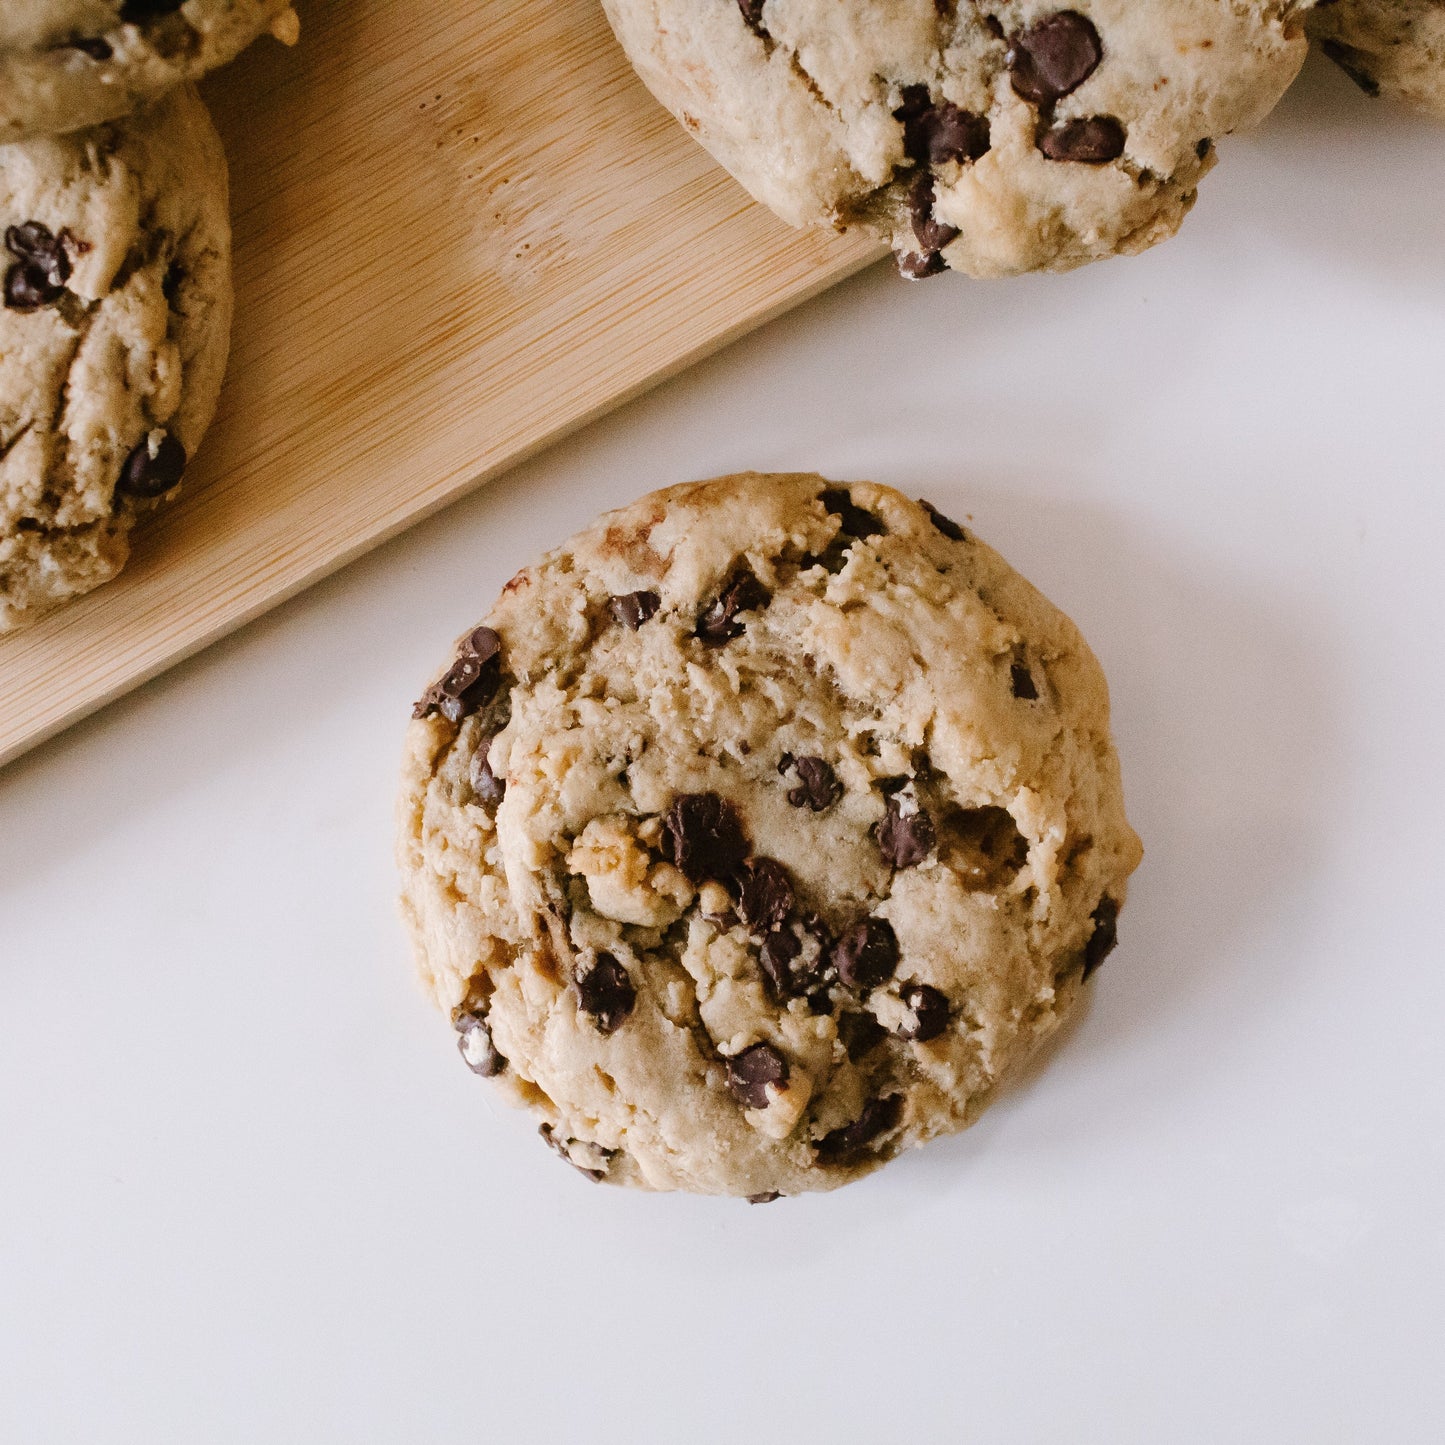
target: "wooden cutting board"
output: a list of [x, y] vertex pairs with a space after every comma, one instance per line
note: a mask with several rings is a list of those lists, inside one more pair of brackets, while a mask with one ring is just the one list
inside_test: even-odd
[[790, 231], [747, 197], [642, 89], [592, 0], [302, 0], [303, 39], [293, 52], [265, 39], [205, 86], [232, 161], [237, 310], [233, 355], [219, 413], [178, 500], [138, 533], [132, 562], [118, 580], [32, 628], [0, 639], [0, 764], [252, 618], [556, 438], [876, 258], [865, 240]]

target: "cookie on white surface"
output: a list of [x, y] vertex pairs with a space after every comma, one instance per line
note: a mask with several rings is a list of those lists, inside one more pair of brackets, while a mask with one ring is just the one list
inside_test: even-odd
[[1083, 981], [1109, 950], [1140, 845], [1125, 817], [1103, 673], [1074, 626], [994, 552], [942, 515], [881, 485], [831, 483], [812, 475], [742, 475], [657, 492], [610, 514], [516, 577], [417, 706], [407, 742], [399, 837], [405, 915], [424, 977], [457, 1028], [464, 1060], [538, 1115], [548, 1143], [591, 1177], [633, 1186], [762, 1197], [837, 1187], [907, 1148], [971, 1123], [998, 1083], [1075, 1005]]
[[1311, 13], [1308, 29], [1323, 51], [1370, 95], [1388, 94], [1432, 115], [1445, 118], [1445, 0], [1328, 0]]
[[0, 143], [38, 134], [60, 133], [117, 118], [183, 82], [197, 78], [229, 60], [266, 30], [293, 43], [300, 28], [290, 0], [5, 0], [0, 9]]
[[795, 225], [863, 226], [889, 241], [906, 276], [923, 276], [951, 267], [979, 277], [1060, 268], [1143, 249], [1175, 233], [1213, 159], [1216, 138], [1261, 120], [1294, 78], [1307, 51], [1297, 0], [1077, 0], [1069, 7], [1026, 0], [602, 0], [615, 31], [646, 85], [755, 197]]
[[0, 632], [15, 627], [114, 577], [128, 556], [130, 531], [137, 517], [175, 489], [213, 414], [225, 369], [232, 305], [226, 162], [219, 138], [195, 90], [183, 86], [146, 111], [90, 130], [0, 146], [0, 236], [3, 240], [3, 302], [0, 306]]

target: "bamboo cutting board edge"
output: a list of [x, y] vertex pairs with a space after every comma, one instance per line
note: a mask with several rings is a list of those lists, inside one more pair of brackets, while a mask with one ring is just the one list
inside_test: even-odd
[[808, 285], [779, 299], [773, 307], [742, 319], [732, 330], [721, 332], [625, 390], [560, 423], [557, 428], [512, 453], [493, 466], [459, 481], [440, 482], [435, 495], [415, 509], [406, 511], [314, 568], [272, 591], [261, 594], [250, 604], [218, 613], [214, 626], [198, 633], [141, 668], [119, 675], [113, 685], [86, 697], [19, 736], [0, 743], [0, 771], [118, 700], [283, 604], [362, 557], [601, 418], [621, 408], [754, 331], [878, 261], [882, 254], [871, 246], [837, 268], [824, 271]]

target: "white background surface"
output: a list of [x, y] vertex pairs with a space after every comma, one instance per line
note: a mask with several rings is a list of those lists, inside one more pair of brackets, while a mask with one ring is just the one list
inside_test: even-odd
[[[1445, 134], [1316, 67], [1261, 133], [1229, 144], [1181, 238], [1146, 256], [1057, 278], [905, 286], [880, 267], [785, 319], [486, 490], [0, 775], [0, 1438], [8, 1442], [717, 1441], [1246, 1442], [1439, 1440], [1445, 1295], [1445, 902]], [[413, 981], [392, 902], [391, 796], [407, 704], [511, 571], [607, 507], [661, 484], [751, 466], [883, 479], [963, 516], [1079, 621], [1109, 671], [1131, 815], [1149, 850], [1088, 1014], [1041, 1071], [974, 1128], [843, 1192], [764, 1207], [600, 1190], [567, 1170], [467, 1070]]]

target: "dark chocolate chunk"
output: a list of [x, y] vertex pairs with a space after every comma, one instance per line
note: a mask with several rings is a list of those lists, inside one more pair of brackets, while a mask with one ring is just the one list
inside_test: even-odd
[[871, 1011], [856, 1012], [850, 1011], [841, 1014], [837, 1021], [838, 1035], [850, 1060], [856, 1062], [861, 1061], [887, 1037], [887, 1032]]
[[747, 1196], [747, 1202], [753, 1205], [773, 1202], [782, 1197], [779, 1191], [768, 1191]]
[[[569, 1152], [570, 1146], [578, 1141], [561, 1139], [550, 1124], [543, 1123], [539, 1128], [539, 1134], [547, 1145], [560, 1157], [573, 1168], [594, 1182], [601, 1182], [606, 1176], [606, 1170], [589, 1168], [574, 1161]], [[614, 1156], [616, 1151], [602, 1151], [609, 1160]]]
[[899, 794], [893, 793], [887, 800], [885, 818], [875, 826], [875, 838], [884, 860], [897, 869], [915, 866], [926, 859], [935, 846], [936, 837], [932, 817], [920, 806], [905, 814]]
[[1325, 39], [1320, 42], [1320, 48], [1324, 55], [1343, 71], [1365, 94], [1377, 99], [1381, 93], [1380, 83], [1366, 67], [1364, 55], [1359, 51], [1332, 40]]
[[743, 624], [735, 620], [737, 614], [765, 606], [770, 596], [751, 572], [744, 568], [733, 574], [719, 595], [698, 617], [695, 634], [706, 644], [715, 646], [724, 644], [743, 633]]
[[939, 165], [951, 162], [963, 163], [976, 160], [990, 150], [990, 125], [987, 117], [965, 111], [946, 99], [935, 102], [924, 84], [903, 88], [902, 103], [893, 114], [903, 124], [905, 153], [915, 162], [925, 165]]
[[[822, 757], [803, 757], [795, 759], [785, 753], [789, 767], [795, 770], [799, 781], [797, 785], [786, 792], [787, 801], [794, 807], [806, 807], [815, 812], [825, 811], [840, 799], [844, 790], [833, 769]], [[787, 768], [780, 765], [780, 772], [786, 772]]]
[[967, 534], [964, 528], [941, 512], [928, 501], [920, 499], [920, 504], [927, 513], [935, 528], [943, 535], [954, 541], [966, 541]]
[[116, 486], [118, 492], [137, 499], [147, 500], [159, 497], [172, 490], [179, 484], [187, 464], [187, 455], [183, 446], [167, 432], [152, 453], [149, 439], [142, 440], [132, 451], [123, 465]]
[[825, 489], [819, 498], [828, 512], [841, 518], [840, 533], [845, 536], [857, 539], [864, 539], [883, 533], [886, 529], [875, 515], [853, 503], [850, 492], [845, 488], [838, 487]]
[[814, 1147], [819, 1162], [827, 1164], [849, 1164], [881, 1135], [896, 1126], [901, 1117], [903, 1101], [901, 1094], [869, 1100], [858, 1119], [852, 1123], [834, 1130], [815, 1142]]
[[581, 1007], [592, 1019], [599, 1032], [608, 1036], [616, 1031], [632, 1012], [637, 998], [635, 989], [626, 971], [611, 954], [600, 951], [591, 967], [577, 975], [575, 984]]
[[739, 888], [737, 911], [744, 924], [756, 935], [765, 935], [779, 928], [792, 910], [794, 902], [794, 890], [788, 871], [781, 863], [769, 858], [757, 858], [743, 861], [738, 874]]
[[1088, 978], [1114, 949], [1117, 943], [1117, 924], [1119, 904], [1106, 895], [1091, 915], [1094, 929], [1085, 947], [1084, 956], [1083, 977]]
[[1019, 662], [1011, 664], [1011, 690], [1015, 698], [1028, 701], [1037, 700], [1039, 695], [1032, 675], [1026, 664]]
[[500, 683], [500, 637], [492, 628], [478, 627], [463, 640], [452, 668], [440, 681], [432, 685], [413, 708], [413, 718], [423, 718], [438, 712], [454, 724], [485, 706], [495, 695]]
[[991, 805], [977, 808], [949, 808], [943, 815], [939, 829], [939, 853], [967, 889], [973, 891], [996, 891], [1011, 879], [1027, 860], [1028, 844], [1007, 809]]
[[940, 274], [948, 268], [939, 251], [921, 252], [895, 252], [895, 261], [899, 274], [905, 279], [912, 280], [923, 279]]
[[608, 605], [612, 615], [618, 622], [634, 632], [655, 615], [660, 605], [660, 599], [657, 593], [650, 591], [640, 591], [611, 598]]
[[794, 919], [769, 933], [760, 948], [760, 966], [775, 998], [782, 999], [808, 995], [821, 980], [830, 948], [830, 941], [826, 927], [817, 914], [810, 914], [800, 919]]
[[940, 990], [925, 984], [912, 984], [904, 987], [899, 996], [909, 1013], [898, 1032], [905, 1039], [916, 1042], [924, 1042], [934, 1039], [944, 1032], [948, 1025], [950, 1014], [948, 999]]
[[762, 16], [765, 0], [738, 0], [739, 8], [748, 27], [758, 35], [766, 38], [768, 33], [763, 25]]
[[1068, 121], [1042, 133], [1037, 142], [1039, 150], [1050, 160], [1091, 164], [1103, 164], [1118, 158], [1124, 151], [1126, 140], [1125, 130], [1118, 120], [1106, 115]]
[[180, 9], [185, 0], [124, 0], [120, 10], [120, 19], [126, 23], [140, 24], [147, 20], [173, 13]]
[[866, 990], [877, 986], [893, 976], [899, 960], [899, 947], [894, 930], [885, 919], [870, 916], [859, 919], [841, 933], [831, 952], [831, 961], [841, 981], [848, 986]]
[[925, 171], [918, 174], [909, 187], [908, 206], [914, 233], [921, 248], [926, 252], [937, 252], [952, 242], [959, 234], [958, 228], [935, 219], [933, 213], [935, 193], [933, 176]]
[[465, 1011], [454, 1015], [454, 1026], [458, 1033], [458, 1046], [462, 1057], [473, 1072], [484, 1077], [494, 1077], [506, 1069], [506, 1060], [496, 1049], [489, 1027], [483, 1015], [472, 1011]]
[[66, 42], [62, 48], [75, 50], [98, 62], [103, 62], [112, 58], [113, 50], [109, 42], [99, 37], [80, 37]]
[[32, 312], [53, 304], [65, 293], [65, 284], [71, 273], [71, 263], [65, 247], [65, 232], [56, 237], [44, 224], [32, 221], [6, 229], [5, 248], [17, 259], [7, 270], [4, 281], [4, 304], [10, 309], [22, 312]]
[[479, 662], [484, 663], [499, 655], [501, 648], [501, 640], [499, 634], [489, 627], [481, 626], [473, 630], [461, 643], [459, 651], [462, 655], [476, 658]]
[[728, 1088], [736, 1100], [746, 1108], [759, 1109], [768, 1107], [773, 1095], [785, 1088], [789, 1074], [788, 1064], [783, 1055], [770, 1044], [764, 1042], [753, 1045], [736, 1056], [726, 1060]]
[[1098, 32], [1089, 20], [1076, 11], [1062, 11], [1040, 20], [1014, 37], [1008, 56], [1014, 90], [1021, 97], [1037, 105], [1050, 106], [1077, 88], [1098, 66], [1102, 57], [1102, 48]]
[[671, 844], [672, 860], [690, 881], [698, 883], [711, 879], [726, 880], [735, 875], [749, 851], [741, 817], [734, 805], [713, 792], [679, 795], [664, 816], [663, 823]]
[[474, 794], [478, 800], [489, 813], [494, 813], [504, 798], [506, 787], [505, 780], [497, 778], [490, 767], [489, 750], [493, 739], [492, 735], [484, 735], [479, 742], [471, 763], [469, 780]]

